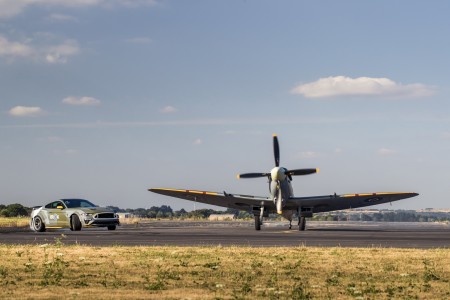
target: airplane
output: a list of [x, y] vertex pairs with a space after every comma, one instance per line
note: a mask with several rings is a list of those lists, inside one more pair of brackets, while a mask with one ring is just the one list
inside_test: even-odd
[[299, 197], [295, 197], [291, 183], [294, 176], [301, 176], [318, 173], [319, 168], [295, 169], [287, 169], [280, 166], [280, 149], [277, 135], [273, 134], [273, 148], [274, 152], [275, 166], [270, 172], [262, 173], [246, 173], [237, 175], [237, 179], [267, 177], [269, 181], [269, 197], [263, 197], [237, 194], [202, 191], [165, 188], [150, 188], [149, 191], [164, 195], [183, 199], [207, 204], [248, 211], [253, 213], [254, 217], [256, 230], [261, 230], [263, 217], [267, 217], [272, 213], [276, 213], [286, 218], [289, 222], [289, 229], [292, 229], [292, 221], [294, 216], [298, 216], [298, 227], [300, 231], [304, 231], [306, 227], [306, 218], [312, 217], [314, 213], [327, 212], [368, 206], [381, 204], [418, 196], [418, 193], [404, 192], [387, 192], [369, 193], [333, 195]]

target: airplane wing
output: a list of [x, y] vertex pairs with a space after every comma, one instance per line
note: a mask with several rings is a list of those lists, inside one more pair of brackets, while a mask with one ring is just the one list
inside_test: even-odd
[[[313, 213], [325, 212], [363, 207], [391, 202], [412, 197], [419, 195], [416, 193], [402, 193], [382, 192], [380, 193], [346, 194], [340, 195], [311, 196], [309, 197], [293, 197], [288, 200], [284, 209], [296, 210], [300, 207], [305, 208], [310, 208]], [[267, 197], [234, 194], [203, 191], [163, 188], [152, 188], [148, 191], [164, 195], [207, 204], [248, 211], [264, 206], [266, 211], [275, 211], [274, 201]]]
[[258, 209], [262, 206], [273, 209], [275, 209], [275, 206], [272, 199], [271, 201], [268, 197], [262, 197], [246, 195], [229, 194], [225, 192], [221, 193], [215, 192], [176, 189], [162, 188], [151, 188], [149, 191], [160, 194], [192, 201], [213, 205], [242, 210], [252, 210], [253, 208]]
[[339, 195], [331, 195], [307, 197], [296, 197], [290, 198], [286, 204], [285, 209], [297, 209], [298, 207], [311, 208], [313, 213], [325, 212], [362, 207], [386, 203], [417, 196], [417, 193], [402, 193], [382, 192], [380, 193], [347, 194]]

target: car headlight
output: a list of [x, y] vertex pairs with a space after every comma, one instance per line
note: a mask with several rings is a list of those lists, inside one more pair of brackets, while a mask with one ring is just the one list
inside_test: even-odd
[[94, 214], [88, 213], [82, 213], [82, 215], [84, 218], [85, 219], [92, 219], [93, 215]]

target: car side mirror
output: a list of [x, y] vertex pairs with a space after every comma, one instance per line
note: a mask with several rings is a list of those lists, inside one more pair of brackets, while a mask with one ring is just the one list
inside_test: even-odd
[[64, 207], [60, 205], [59, 205], [55, 208], [60, 209], [62, 209], [60, 210], [64, 209]]

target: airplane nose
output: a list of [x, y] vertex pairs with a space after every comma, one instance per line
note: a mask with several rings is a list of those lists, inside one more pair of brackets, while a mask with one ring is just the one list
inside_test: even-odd
[[277, 180], [282, 181], [286, 178], [285, 169], [281, 167], [276, 167], [271, 170], [271, 176], [272, 180], [279, 181]]

